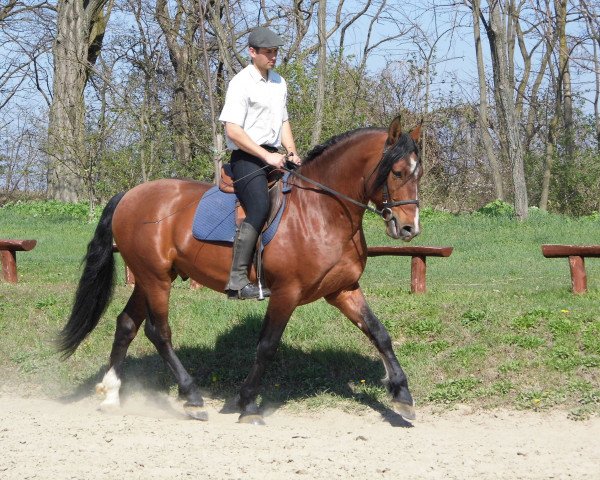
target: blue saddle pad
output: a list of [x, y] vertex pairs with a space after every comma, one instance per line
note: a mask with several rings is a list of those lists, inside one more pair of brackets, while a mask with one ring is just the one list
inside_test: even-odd
[[[192, 233], [195, 238], [203, 241], [226, 242], [234, 243], [236, 231], [235, 218], [235, 211], [236, 195], [225, 193], [219, 190], [218, 186], [214, 186], [205, 193], [200, 200], [195, 213], [192, 228]], [[286, 203], [286, 194], [292, 188], [286, 183], [290, 173], [286, 173], [282, 179], [284, 192], [282, 204], [274, 220], [263, 233], [262, 238], [262, 244], [264, 248], [274, 237], [278, 228]]]

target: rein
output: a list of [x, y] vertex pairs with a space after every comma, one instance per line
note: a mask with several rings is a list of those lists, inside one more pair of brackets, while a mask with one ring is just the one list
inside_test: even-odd
[[283, 166], [282, 169], [299, 178], [318, 187], [323, 190], [335, 196], [343, 199], [355, 205], [373, 212], [383, 217], [383, 210], [379, 210], [375, 208], [371, 207], [341, 193], [321, 183], [304, 176], [293, 169]]
[[415, 199], [396, 201], [389, 201], [389, 190], [386, 182], [383, 187], [383, 208], [380, 210], [358, 201], [346, 195], [316, 181], [306, 177], [297, 172], [294, 168], [289, 168], [283, 165], [282, 169], [299, 178], [318, 187], [323, 190], [335, 196], [343, 199], [355, 205], [370, 211], [382, 217], [383, 220], [387, 223], [391, 222], [394, 217], [391, 208], [396, 206], [409, 205], [413, 204], [419, 206], [419, 200]]

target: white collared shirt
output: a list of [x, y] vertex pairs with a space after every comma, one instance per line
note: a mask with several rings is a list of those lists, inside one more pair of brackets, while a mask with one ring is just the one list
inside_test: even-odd
[[[278, 74], [272, 70], [269, 71], [268, 80], [265, 80], [254, 65], [250, 64], [232, 78], [227, 89], [225, 104], [219, 118], [220, 122], [229, 122], [241, 126], [251, 139], [259, 145], [267, 145], [277, 148], [281, 147], [281, 140], [282, 124], [288, 120], [287, 105], [287, 86], [285, 80]], [[226, 145], [231, 150], [238, 149], [237, 145], [226, 135]]]

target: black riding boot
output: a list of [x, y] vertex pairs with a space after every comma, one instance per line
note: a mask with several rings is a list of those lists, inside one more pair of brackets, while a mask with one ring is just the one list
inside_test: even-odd
[[[244, 222], [240, 225], [233, 247], [233, 259], [230, 274], [229, 281], [225, 288], [227, 294], [229, 299], [258, 299], [260, 295], [260, 290], [258, 285], [250, 283], [248, 276], [248, 269], [251, 264], [252, 258], [258, 237], [258, 233], [251, 224]], [[262, 292], [263, 297], [270, 297], [270, 290], [263, 287]]]

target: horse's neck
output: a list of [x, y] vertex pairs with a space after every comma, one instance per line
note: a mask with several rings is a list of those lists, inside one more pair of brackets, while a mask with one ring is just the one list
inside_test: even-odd
[[302, 174], [314, 181], [322, 184], [359, 202], [366, 202], [365, 193], [365, 182], [375, 167], [373, 149], [367, 147], [365, 142], [369, 140], [365, 136], [353, 141], [349, 140], [342, 144], [332, 147], [330, 151], [323, 152], [322, 157], [314, 159], [312, 163], [307, 164], [301, 171]]
[[362, 221], [365, 210], [342, 197], [349, 197], [362, 204], [367, 204], [365, 183], [377, 164], [377, 148], [373, 149], [372, 142], [367, 145], [363, 143], [357, 142], [325, 153], [328, 157], [317, 158], [302, 167], [300, 171], [302, 175], [344, 196], [337, 196], [338, 201], [332, 201], [336, 194], [319, 192], [319, 186], [305, 181], [300, 181], [300, 193], [296, 200], [300, 215], [306, 218], [313, 218], [315, 224], [323, 225], [328, 233], [329, 241], [334, 241], [331, 236], [340, 235], [338, 241], [342, 242], [352, 239], [362, 227]]

